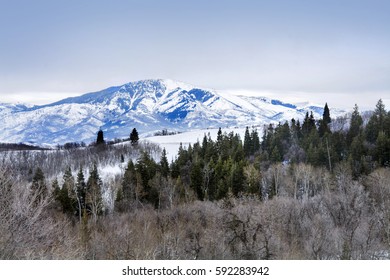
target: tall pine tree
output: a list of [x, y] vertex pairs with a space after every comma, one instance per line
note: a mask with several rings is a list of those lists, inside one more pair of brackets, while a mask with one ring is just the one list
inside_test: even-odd
[[323, 137], [326, 133], [330, 133], [329, 124], [331, 123], [330, 112], [327, 103], [326, 103], [323, 111], [323, 115], [322, 120], [319, 121], [319, 125], [318, 132], [320, 137]]
[[363, 120], [359, 112], [358, 108], [359, 107], [355, 104], [351, 117], [350, 121], [350, 125], [349, 129], [347, 133], [347, 143], [352, 143], [353, 139], [361, 133], [363, 122]]
[[46, 184], [46, 180], [43, 172], [41, 168], [38, 167], [36, 170], [32, 179], [32, 183], [31, 187], [32, 193], [32, 198], [34, 202], [34, 203], [38, 203], [45, 199], [47, 197], [48, 193], [47, 187]]
[[251, 155], [253, 149], [252, 148], [252, 141], [251, 136], [249, 131], [249, 127], [247, 126], [245, 131], [244, 140], [244, 145], [243, 147], [245, 156], [248, 157]]
[[83, 170], [81, 166], [80, 167], [79, 171], [77, 175], [76, 188], [76, 207], [80, 222], [82, 221], [82, 215], [84, 211], [85, 213], [86, 203], [85, 205], [86, 199], [86, 185]]
[[166, 150], [164, 147], [163, 149], [160, 161], [160, 165], [161, 175], [166, 178], [168, 177], [170, 171], [169, 168], [169, 163], [168, 163]]
[[86, 208], [92, 213], [95, 223], [97, 220], [97, 216], [102, 214], [103, 212], [102, 186], [102, 181], [98, 173], [97, 166], [98, 165], [94, 164], [91, 171], [90, 170], [90, 175], [87, 182], [86, 189]]
[[130, 134], [130, 138], [131, 144], [132, 146], [136, 146], [138, 144], [139, 138], [138, 132], [136, 128], [133, 128], [132, 132]]
[[97, 136], [96, 145], [101, 145], [105, 144], [104, 135], [103, 131], [101, 130], [103, 129], [99, 129], [99, 132], [98, 130]]

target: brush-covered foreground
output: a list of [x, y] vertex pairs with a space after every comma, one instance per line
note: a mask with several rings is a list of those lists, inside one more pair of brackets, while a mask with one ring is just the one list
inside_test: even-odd
[[46, 151], [1, 151], [0, 163], [0, 259], [390, 259], [390, 115], [380, 100], [371, 116], [364, 121], [355, 105], [347, 129], [336, 129], [326, 104], [322, 120], [316, 121], [312, 114], [307, 113], [302, 125], [293, 119], [283, 124], [265, 126], [260, 139], [258, 130], [246, 127], [243, 142], [238, 134], [218, 131], [216, 140], [205, 134], [203, 140], [186, 147], [180, 145], [177, 157], [169, 164], [166, 151], [151, 143], [138, 143], [138, 137], [127, 143], [106, 144], [103, 139], [103, 132], [99, 131], [96, 145]]

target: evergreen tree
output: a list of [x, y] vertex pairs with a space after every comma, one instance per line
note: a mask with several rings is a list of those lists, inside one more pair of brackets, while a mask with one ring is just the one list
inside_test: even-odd
[[233, 153], [232, 151], [233, 156], [233, 160], [236, 162], [238, 162], [244, 160], [245, 157], [243, 148], [242, 143], [239, 139], [232, 147]]
[[245, 157], [249, 157], [252, 153], [253, 148], [252, 143], [252, 141], [249, 130], [249, 127], [247, 126], [245, 131], [244, 140], [244, 146], [243, 146]]
[[254, 164], [252, 164], [244, 168], [245, 177], [246, 183], [246, 192], [252, 194], [256, 194], [257, 196], [260, 200], [262, 199], [261, 184], [261, 175], [260, 171], [255, 168]]
[[81, 223], [82, 215], [83, 211], [85, 210], [86, 206], [85, 201], [86, 203], [86, 185], [83, 171], [81, 165], [79, 171], [77, 175], [76, 188], [76, 206], [77, 212]]
[[384, 130], [384, 126], [385, 122], [386, 114], [385, 106], [382, 100], [383, 99], [379, 99], [379, 100], [376, 105], [375, 112], [374, 110], [374, 115], [376, 115], [378, 119], [379, 132]]
[[169, 164], [167, 158], [166, 150], [164, 147], [162, 153], [161, 157], [160, 164], [161, 175], [165, 178], [167, 178], [169, 174], [170, 170], [169, 169]]
[[133, 128], [132, 132], [130, 133], [130, 137], [131, 145], [135, 146], [136, 145], [138, 144], [139, 139], [138, 130], [137, 132], [136, 128]]
[[86, 207], [92, 214], [96, 223], [97, 220], [97, 216], [102, 214], [103, 213], [103, 209], [102, 188], [102, 182], [98, 173], [97, 166], [98, 165], [94, 164], [90, 173], [86, 186], [86, 194], [85, 198], [86, 203]]
[[52, 182], [52, 187], [54, 200], [60, 203], [61, 205], [61, 201], [60, 194], [61, 190], [59, 186], [59, 184], [57, 178]]
[[320, 137], [322, 138], [325, 134], [331, 133], [331, 132], [328, 125], [332, 122], [331, 121], [329, 109], [327, 104], [326, 102], [323, 112], [323, 117], [319, 122], [318, 132]]
[[203, 184], [205, 192], [205, 198], [212, 201], [215, 199], [216, 192], [215, 167], [215, 163], [213, 159], [214, 158], [211, 158], [208, 164], [206, 164], [203, 168]]
[[[341, 131], [337, 131], [333, 133], [332, 132], [330, 143], [332, 143], [331, 149], [332, 159], [334, 163], [339, 162], [343, 160], [346, 160], [348, 155], [347, 150], [347, 145], [346, 138], [345, 134]], [[352, 141], [352, 140], [348, 142], [349, 143], [353, 142]]]
[[74, 211], [73, 206], [74, 202], [72, 199], [76, 200], [75, 195], [71, 195], [74, 194], [75, 184], [74, 179], [72, 175], [71, 169], [69, 166], [65, 171], [64, 175], [63, 176], [63, 184], [59, 194], [59, 200], [62, 206], [63, 212], [64, 213], [73, 214]]
[[364, 141], [363, 137], [360, 135], [355, 137], [350, 145], [349, 160], [351, 166], [353, 179], [358, 179], [363, 172], [364, 174], [364, 167], [363, 162], [364, 162], [363, 158], [366, 153], [366, 149], [365, 149], [363, 141]]
[[390, 138], [386, 135], [384, 131], [380, 131], [377, 138], [376, 142], [376, 146], [374, 152], [374, 160], [376, 160], [380, 166], [389, 166], [390, 164]]
[[220, 126], [217, 133], [217, 142], [221, 142], [222, 140], [222, 131]]
[[[302, 132], [304, 136], [307, 136], [311, 131], [313, 127], [312, 112], [309, 118], [309, 112], [306, 112], [306, 113], [302, 126]], [[315, 124], [314, 125], [315, 127]]]
[[144, 187], [142, 183], [142, 180], [140, 172], [136, 170], [134, 163], [130, 160], [125, 171], [120, 189], [118, 191], [115, 203], [115, 209], [120, 212], [130, 211], [133, 201], [138, 203], [145, 200], [146, 196], [146, 192]]
[[313, 129], [317, 128], [316, 127], [315, 123], [316, 124], [314, 116], [312, 111], [311, 111], [309, 119], [309, 131], [310, 133]]
[[59, 184], [57, 179], [56, 177], [52, 183], [52, 185], [53, 195], [55, 199], [57, 198], [61, 189], [60, 190]]
[[38, 167], [36, 170], [32, 179], [32, 184], [31, 186], [33, 198], [35, 203], [38, 203], [47, 197], [48, 193], [45, 177], [43, 172], [41, 168]]
[[297, 120], [296, 124], [297, 138], [300, 139], [303, 137], [301, 124], [299, 120]]
[[322, 117], [323, 122], [327, 125], [331, 123], [330, 111], [328, 107], [328, 106], [327, 102], [324, 107], [323, 114], [323, 119]]
[[385, 132], [388, 137], [390, 137], [390, 109], [387, 113], [387, 115], [385, 119], [384, 125], [385, 129]]
[[203, 178], [202, 167], [200, 162], [195, 162], [192, 167], [190, 177], [190, 186], [195, 192], [197, 196], [197, 199], [202, 200], [204, 199], [203, 184]]
[[135, 167], [136, 171], [139, 175], [139, 181], [137, 177], [137, 185], [139, 182], [141, 189], [137, 190], [140, 195], [141, 200], [155, 204], [155, 201], [151, 201], [155, 199], [154, 194], [151, 189], [149, 182], [156, 174], [159, 167], [158, 165], [151, 157], [147, 152], [142, 152], [140, 158], [139, 158]]
[[71, 169], [70, 167], [67, 167], [63, 176], [63, 184], [62, 188], [65, 189], [66, 189], [67, 193], [72, 193], [74, 190], [74, 184], [75, 184]]
[[218, 161], [215, 168], [216, 180], [217, 185], [216, 186], [216, 199], [222, 199], [226, 197], [228, 193], [231, 188], [231, 183], [230, 177], [233, 164], [231, 157], [229, 157], [226, 161], [218, 160]]
[[231, 189], [234, 196], [238, 197], [239, 194], [243, 192], [244, 188], [244, 180], [245, 180], [243, 168], [243, 162], [241, 161], [239, 162], [235, 162], [232, 167], [231, 174]]
[[382, 100], [381, 99], [376, 103], [376, 108], [373, 114], [370, 118], [368, 123], [366, 127], [366, 136], [367, 140], [371, 143], [375, 143], [380, 131], [384, 131], [385, 127], [386, 117], [386, 113], [385, 106]]
[[124, 176], [122, 180], [122, 186], [121, 184], [122, 189], [122, 193], [123, 199], [127, 202], [128, 202], [136, 198], [136, 183], [137, 185], [136, 178], [136, 173], [134, 163], [130, 160], [125, 171]]
[[96, 145], [100, 145], [105, 144], [104, 135], [103, 131], [101, 130], [103, 129], [99, 129], [99, 132], [98, 130], [97, 136]]
[[194, 144], [194, 155], [196, 156], [200, 156], [203, 160], [206, 156], [206, 152], [207, 154], [209, 143], [208, 138], [205, 133], [202, 140], [202, 144], [201, 146], [198, 140], [197, 143]]
[[256, 154], [259, 151], [260, 147], [260, 142], [257, 130], [253, 129], [255, 130], [252, 130], [251, 136], [252, 144], [252, 155]]
[[272, 150], [272, 152], [270, 156], [270, 160], [273, 162], [281, 162], [282, 160], [282, 156], [277, 146], [274, 146]]
[[222, 142], [223, 138], [223, 134], [220, 126], [217, 133], [216, 150], [217, 154], [219, 155], [221, 154]]
[[355, 104], [351, 117], [349, 130], [348, 130], [346, 138], [348, 143], [352, 143], [353, 139], [361, 133], [361, 132], [363, 121], [362, 117], [360, 115], [358, 108], [359, 107]]
[[309, 114], [307, 111], [305, 117], [303, 124], [302, 125], [302, 132], [304, 136], [306, 136], [310, 134], [312, 130], [316, 128], [315, 121], [313, 114], [312, 110], [309, 116]]

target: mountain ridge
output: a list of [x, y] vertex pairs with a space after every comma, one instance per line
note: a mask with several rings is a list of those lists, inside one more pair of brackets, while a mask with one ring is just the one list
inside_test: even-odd
[[[122, 85], [109, 87], [100, 91], [87, 93], [80, 96], [66, 98], [53, 103], [39, 106], [9, 105], [0, 104], [0, 117], [4, 120], [0, 124], [0, 128], [3, 132], [0, 136], [0, 142], [15, 143], [23, 142], [37, 144], [62, 144], [68, 142], [91, 142], [95, 140], [97, 129], [102, 128], [107, 139], [126, 138], [134, 126], [141, 133], [148, 133], [164, 129], [175, 131], [182, 131], [212, 127], [227, 127], [265, 124], [293, 119], [303, 119], [306, 111], [312, 111], [317, 119], [321, 117], [323, 108], [319, 106], [314, 106], [309, 103], [303, 106], [265, 97], [249, 96], [241, 96], [222, 94], [216, 90], [204, 89], [184, 83], [166, 79], [150, 79], [127, 83]], [[336, 114], [342, 114], [343, 110], [335, 110]]]

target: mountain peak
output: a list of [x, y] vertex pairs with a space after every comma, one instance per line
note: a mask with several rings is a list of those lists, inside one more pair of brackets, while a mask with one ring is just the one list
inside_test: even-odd
[[107, 139], [126, 138], [135, 126], [140, 133], [145, 133], [165, 129], [173, 131], [182, 131], [200, 128], [238, 126], [260, 126], [270, 122], [277, 122], [294, 118], [302, 120], [306, 111], [315, 111], [315, 117], [319, 118], [322, 111], [322, 107], [311, 107], [300, 106], [276, 100], [271, 101], [262, 97], [231, 96], [212, 90], [206, 90], [181, 82], [168, 79], [148, 79], [111, 87], [103, 90], [65, 99], [48, 105], [29, 108], [20, 107], [16, 110], [0, 110], [0, 129], [4, 132], [0, 137], [0, 142], [21, 142], [59, 144], [78, 141], [90, 142], [95, 140], [97, 131], [102, 128]]

